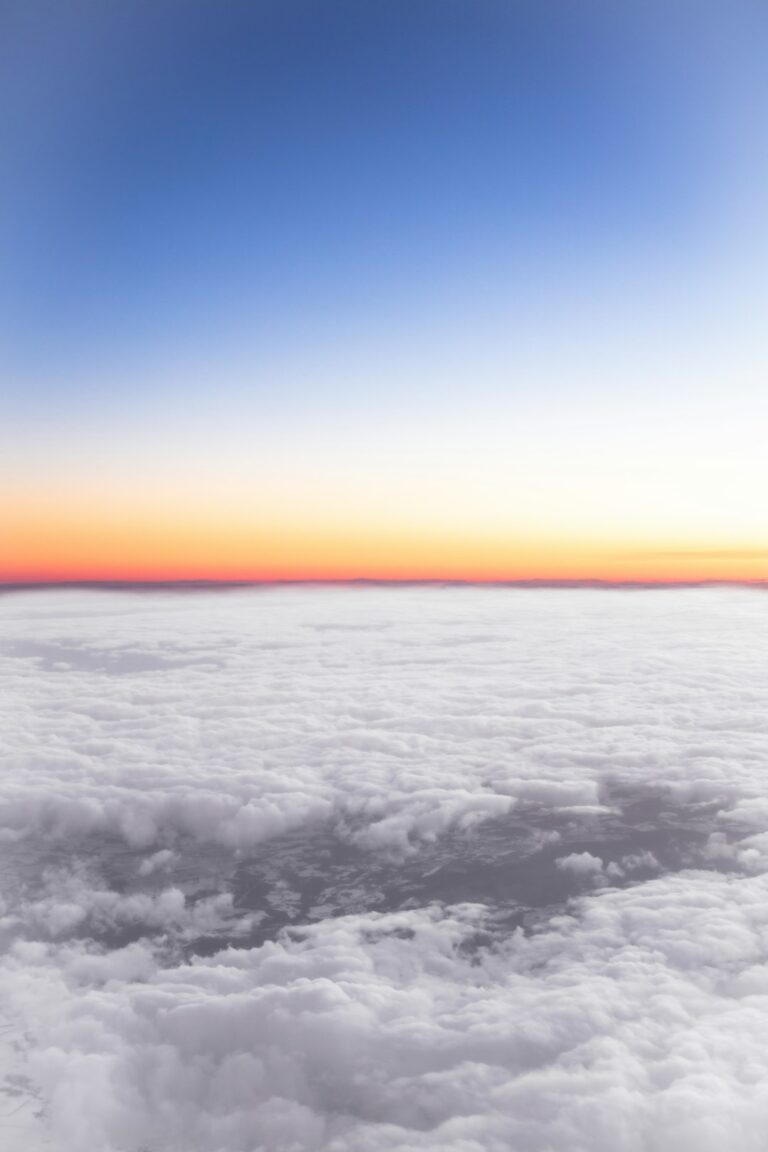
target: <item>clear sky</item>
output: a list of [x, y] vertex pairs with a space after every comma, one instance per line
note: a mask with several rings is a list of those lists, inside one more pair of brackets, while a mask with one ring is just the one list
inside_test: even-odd
[[768, 9], [763, 0], [313, 0], [127, 0], [121, 3], [9, 0], [0, 14], [0, 579], [368, 577], [683, 579], [768, 578], [768, 346], [765, 335], [768, 276]]

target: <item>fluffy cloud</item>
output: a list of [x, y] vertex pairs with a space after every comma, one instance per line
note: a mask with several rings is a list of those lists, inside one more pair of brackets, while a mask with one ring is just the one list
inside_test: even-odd
[[76, 867], [65, 871], [45, 870], [42, 876], [42, 894], [21, 900], [13, 925], [37, 936], [52, 938], [86, 932], [93, 936], [101, 936], [112, 931], [133, 926], [142, 934], [163, 930], [173, 933], [176, 939], [194, 939], [205, 934], [226, 932], [232, 936], [243, 935], [251, 929], [256, 916], [234, 916], [232, 893], [224, 892], [191, 901], [179, 887], [168, 886], [155, 893], [137, 891], [121, 893], [90, 879], [82, 869]]
[[579, 877], [586, 878], [594, 878], [603, 874], [603, 862], [601, 858], [586, 851], [577, 853], [571, 853], [556, 860], [556, 866], [562, 870], [570, 872]]
[[603, 782], [658, 782], [693, 803], [714, 799], [764, 820], [762, 720], [768, 676], [768, 629], [762, 593], [743, 590], [622, 592], [486, 589], [335, 589], [232, 592], [226, 596], [39, 593], [0, 598], [0, 727], [6, 771], [0, 777], [0, 831], [7, 841], [30, 834], [68, 839], [113, 832], [135, 847], [168, 847], [178, 835], [242, 850], [294, 829], [331, 821], [359, 842], [404, 852], [452, 827], [503, 814], [519, 803], [559, 807], [599, 805]]
[[763, 593], [744, 590], [625, 592], [477, 589], [278, 589], [214, 596], [45, 593], [0, 597], [0, 862], [0, 1139], [21, 1152], [413, 1152], [671, 1152], [675, 1148], [764, 1150], [768, 1118], [768, 793], [764, 728], [768, 626]]
[[686, 873], [592, 896], [530, 936], [518, 933], [479, 950], [471, 946], [486, 913], [475, 905], [330, 920], [257, 949], [231, 949], [177, 968], [160, 965], [147, 945], [96, 957], [82, 947], [16, 945], [4, 966], [4, 988], [16, 1007], [35, 1005], [32, 1048], [27, 1070], [44, 1093], [57, 1148], [65, 1152], [186, 1148], [209, 1152], [292, 1149], [361, 1150], [421, 1149], [624, 1152], [650, 1148], [663, 1152], [689, 1147], [718, 1152], [727, 1140], [750, 1152], [763, 1148], [768, 1112], [768, 1059], [764, 1041], [768, 995], [768, 887], [764, 876], [741, 880], [708, 873]]

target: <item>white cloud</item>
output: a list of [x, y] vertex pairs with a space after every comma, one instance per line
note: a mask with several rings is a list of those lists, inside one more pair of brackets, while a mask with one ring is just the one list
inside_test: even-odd
[[170, 868], [177, 859], [177, 855], [169, 849], [162, 849], [145, 858], [140, 864], [138, 871], [141, 876], [149, 876], [157, 872]]
[[502, 812], [515, 803], [557, 806], [599, 806], [601, 781], [660, 783], [689, 800], [717, 797], [764, 821], [762, 716], [768, 659], [768, 630], [762, 593], [743, 590], [662, 591], [643, 593], [469, 589], [282, 590], [233, 592], [226, 596], [129, 596], [56, 592], [0, 599], [0, 732], [7, 771], [0, 777], [0, 833], [11, 838], [27, 832], [66, 839], [105, 830], [138, 847], [158, 850], [182, 835], [244, 849], [274, 835], [330, 819], [349, 827], [359, 842], [403, 850], [452, 826]]
[[[636, 593], [451, 589], [279, 590], [199, 596], [48, 593], [0, 597], [0, 833], [2, 840], [0, 939], [0, 1137], [22, 1152], [364, 1152], [584, 1152], [763, 1151], [768, 1127], [768, 780], [764, 726], [768, 675], [768, 618], [762, 593], [736, 589]], [[300, 923], [292, 879], [282, 894], [297, 927], [254, 949], [249, 932], [274, 909], [274, 890], [254, 912], [238, 909], [230, 880], [262, 844], [288, 833], [309, 846], [319, 825], [342, 840], [351, 856], [344, 882], [358, 908], [368, 892], [354, 868], [413, 867], [450, 831], [478, 838], [496, 816], [502, 830], [527, 829], [524, 863], [581, 896], [528, 931], [507, 929], [489, 892], [487, 906], [456, 901]], [[688, 867], [670, 875], [666, 848], [679, 840], [678, 812], [691, 824]], [[599, 845], [570, 833], [573, 823], [612, 833]], [[639, 806], [631, 838], [625, 825], [633, 803]], [[460, 886], [462, 857], [452, 862]]]
[[638, 1147], [670, 1152], [681, 1146], [717, 1152], [725, 1139], [751, 1152], [762, 1148], [768, 1112], [768, 1057], [765, 1050], [768, 890], [766, 877], [739, 879], [704, 873], [684, 873], [621, 891], [604, 890], [529, 938], [519, 933], [479, 956], [460, 948], [483, 922], [482, 908], [427, 909], [326, 921], [293, 938], [168, 969], [156, 962], [145, 944], [98, 958], [79, 945], [14, 948], [4, 965], [4, 987], [16, 1006], [36, 1009], [25, 1022], [35, 1041], [28, 1069], [43, 1089], [60, 1152], [181, 1147], [210, 1152], [263, 1149], [453, 1149], [514, 1147], [522, 1152], [634, 1152]]
[[128, 925], [146, 931], [167, 930], [180, 939], [224, 931], [234, 936], [246, 933], [254, 923], [254, 916], [234, 916], [232, 894], [224, 892], [191, 901], [179, 887], [169, 886], [153, 893], [139, 891], [119, 893], [92, 879], [80, 868], [62, 871], [46, 870], [42, 877], [42, 894], [22, 900], [17, 916], [18, 926], [49, 938], [63, 937], [88, 927], [93, 936]]
[[603, 859], [585, 851], [578, 853], [572, 853], [556, 859], [556, 866], [561, 870], [570, 872], [577, 876], [585, 878], [594, 878], [602, 874], [603, 868]]

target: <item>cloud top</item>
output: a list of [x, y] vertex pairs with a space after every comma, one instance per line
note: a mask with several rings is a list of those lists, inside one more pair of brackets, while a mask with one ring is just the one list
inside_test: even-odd
[[768, 627], [763, 594], [742, 589], [651, 592], [380, 588], [247, 590], [217, 597], [56, 592], [0, 598], [2, 904], [0, 908], [0, 1134], [23, 1152], [398, 1152], [421, 1149], [472, 1152], [670, 1152], [682, 1146], [717, 1152], [727, 1143], [762, 1152], [767, 1121], [768, 801], [764, 728]]

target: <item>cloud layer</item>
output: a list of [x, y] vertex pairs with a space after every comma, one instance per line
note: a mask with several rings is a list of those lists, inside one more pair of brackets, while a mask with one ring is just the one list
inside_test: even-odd
[[720, 796], [761, 803], [768, 629], [762, 593], [739, 590], [625, 592], [469, 589], [246, 591], [214, 596], [37, 593], [0, 599], [3, 639], [0, 679], [5, 770], [0, 781], [0, 830], [8, 839], [31, 833], [69, 838], [108, 829], [135, 846], [163, 846], [177, 834], [241, 849], [309, 823], [335, 821], [360, 843], [402, 851], [451, 827], [502, 814], [521, 799], [555, 807], [597, 804], [601, 780], [660, 782], [693, 797]]
[[34, 1047], [25, 1070], [40, 1087], [58, 1149], [228, 1149], [422, 1149], [624, 1152], [692, 1147], [719, 1152], [726, 1140], [752, 1152], [763, 1148], [768, 1112], [768, 1057], [766, 1053], [768, 880], [687, 873], [589, 897], [529, 938], [519, 932], [487, 949], [473, 947], [484, 909], [466, 906], [331, 920], [258, 949], [228, 950], [187, 965], [162, 967], [147, 943], [99, 954], [84, 946], [16, 943], [4, 962], [4, 987], [16, 1013], [28, 1009]]
[[2, 915], [0, 919], [0, 1122], [21, 1152], [320, 1152], [448, 1149], [462, 1152], [669, 1152], [678, 1148], [763, 1150], [768, 1113], [768, 805], [766, 721], [768, 615], [764, 593], [739, 589], [644, 592], [403, 588], [399, 589], [280, 589], [212, 595], [41, 593], [0, 597]]

